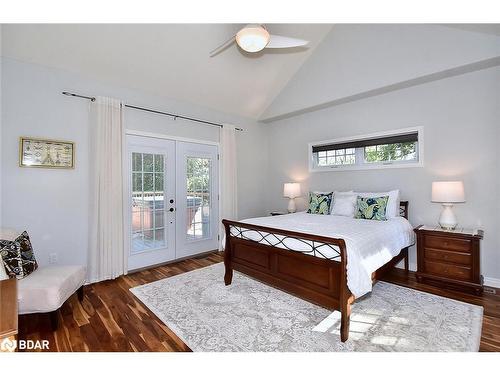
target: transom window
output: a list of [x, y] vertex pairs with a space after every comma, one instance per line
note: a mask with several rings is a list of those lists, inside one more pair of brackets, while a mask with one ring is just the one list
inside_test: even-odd
[[318, 165], [321, 166], [335, 165], [354, 164], [355, 160], [355, 148], [348, 148], [346, 149], [340, 149], [328, 151], [322, 151], [318, 152]]
[[423, 128], [409, 128], [395, 131], [350, 138], [320, 142], [309, 144], [310, 170], [315, 171], [342, 169], [367, 169], [393, 167], [421, 166], [423, 157], [421, 147], [419, 147], [423, 141]]
[[417, 141], [413, 142], [409, 142], [385, 144], [370, 146], [366, 146], [364, 149], [364, 161], [367, 163], [388, 162], [393, 161], [413, 161], [418, 160], [417, 149]]

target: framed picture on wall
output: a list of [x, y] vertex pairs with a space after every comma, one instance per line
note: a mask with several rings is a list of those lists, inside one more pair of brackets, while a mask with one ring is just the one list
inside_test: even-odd
[[20, 137], [19, 146], [19, 165], [22, 167], [29, 167], [50, 168], [69, 169], [74, 168], [74, 159], [75, 147], [73, 142], [67, 141], [53, 140], [24, 137]]

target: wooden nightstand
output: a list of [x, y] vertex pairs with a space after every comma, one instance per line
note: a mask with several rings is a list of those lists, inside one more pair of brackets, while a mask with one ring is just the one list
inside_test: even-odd
[[415, 229], [417, 240], [417, 270], [416, 277], [419, 282], [423, 282], [427, 281], [434, 282], [463, 291], [472, 291], [479, 295], [483, 293], [483, 278], [480, 272], [480, 241], [483, 237], [483, 230], [477, 230], [457, 229], [452, 231], [444, 230], [438, 227], [425, 226], [421, 225]]
[[[0, 281], [0, 343], [5, 339], [16, 340], [18, 332], [18, 311], [17, 288], [17, 280], [13, 278], [13, 279], [4, 280]], [[10, 351], [8, 346], [5, 348], [0, 348], [0, 351]]]

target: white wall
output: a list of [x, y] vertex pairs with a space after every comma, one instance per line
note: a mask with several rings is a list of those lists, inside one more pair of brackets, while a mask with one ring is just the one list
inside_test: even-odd
[[[461, 225], [482, 227], [486, 232], [482, 247], [482, 271], [485, 276], [500, 279], [500, 202], [498, 195], [500, 185], [499, 171], [500, 68], [497, 67], [442, 80], [326, 109], [271, 123], [269, 134], [270, 149], [267, 206], [271, 209], [285, 209], [287, 202], [282, 196], [282, 183], [289, 181], [301, 181], [303, 191], [345, 189], [380, 191], [399, 187], [403, 198], [410, 201], [410, 220], [413, 225], [436, 223], [441, 206], [430, 202], [430, 187], [433, 180], [457, 179], [465, 181], [467, 203], [456, 205], [455, 210]], [[407, 127], [412, 126], [425, 126], [425, 167], [393, 169], [308, 173], [307, 147], [308, 142]], [[305, 208], [305, 199], [299, 200], [299, 207]], [[412, 250], [411, 261], [415, 264], [415, 256]]]
[[[65, 90], [84, 94], [114, 96], [132, 104], [166, 110], [212, 121], [232, 123], [244, 128], [244, 132], [238, 134], [238, 163], [240, 174], [238, 181], [239, 195], [239, 209], [241, 217], [259, 216], [264, 213], [263, 188], [265, 175], [261, 166], [267, 163], [267, 147], [262, 147], [263, 126], [250, 120], [220, 113], [185, 103], [159, 98], [123, 88], [106, 86], [85, 77], [63, 71], [3, 58], [2, 116], [3, 126], [1, 172], [3, 184], [2, 199], [4, 203], [1, 213], [4, 226], [28, 230], [36, 250], [37, 260], [42, 264], [48, 263], [49, 252], [58, 253], [59, 264], [85, 264], [87, 252], [88, 198], [88, 102], [82, 99], [66, 97], [60, 93]], [[18, 145], [19, 135], [75, 141], [76, 145], [76, 166], [74, 170], [59, 170], [22, 168], [18, 167]], [[218, 141], [218, 128], [196, 124], [180, 120], [174, 121], [168, 117], [127, 109], [125, 120], [127, 129], [132, 129], [190, 138]]]

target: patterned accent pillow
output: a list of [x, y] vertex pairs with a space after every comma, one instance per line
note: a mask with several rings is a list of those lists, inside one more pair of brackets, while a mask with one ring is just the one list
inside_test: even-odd
[[0, 255], [0, 281], [4, 280], [9, 279], [9, 277], [7, 273], [2, 259]]
[[360, 219], [376, 220], [383, 221], [387, 220], [386, 215], [387, 207], [389, 196], [375, 197], [363, 197], [357, 196], [357, 210], [355, 218]]
[[25, 231], [12, 241], [6, 240], [0, 240], [0, 255], [2, 258], [6, 270], [10, 277], [16, 277], [17, 279], [21, 279], [27, 276], [38, 268], [38, 265], [35, 258], [30, 240], [27, 232]]
[[316, 214], [328, 215], [330, 213], [330, 209], [332, 200], [333, 192], [327, 193], [321, 193], [309, 192], [309, 204], [308, 208], [307, 213]]

